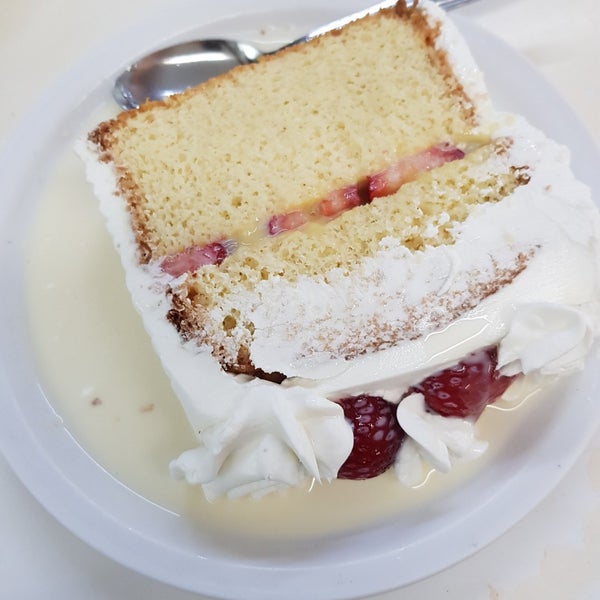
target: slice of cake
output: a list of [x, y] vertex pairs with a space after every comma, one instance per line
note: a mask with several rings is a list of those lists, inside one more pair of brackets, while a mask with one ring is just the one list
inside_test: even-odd
[[[410, 483], [422, 460], [446, 470], [454, 456], [480, 452], [482, 445], [473, 437], [473, 423], [487, 403], [502, 395], [519, 374], [567, 373], [580, 366], [597, 330], [599, 217], [586, 188], [569, 172], [568, 153], [519, 118], [493, 111], [479, 73], [461, 37], [442, 11], [428, 1], [412, 9], [402, 3], [228, 73], [164, 102], [151, 102], [99, 125], [79, 148], [124, 265], [131, 294], [200, 442], [172, 464], [175, 472], [203, 486], [207, 496], [254, 494], [297, 484], [304, 479], [361, 478], [377, 475], [395, 463], [401, 479]], [[474, 398], [463, 391], [482, 388]]]

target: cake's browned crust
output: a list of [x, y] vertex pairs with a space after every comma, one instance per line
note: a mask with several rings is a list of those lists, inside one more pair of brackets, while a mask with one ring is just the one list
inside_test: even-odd
[[443, 75], [447, 83], [449, 90], [449, 94], [455, 97], [463, 109], [465, 119], [474, 122], [476, 117], [475, 112], [475, 108], [472, 102], [461, 83], [457, 79], [450, 65], [447, 53], [436, 48], [436, 41], [440, 34], [440, 23], [437, 23], [433, 28], [429, 23], [425, 14], [417, 9], [418, 1], [415, 1], [408, 9], [405, 0], [400, 0], [394, 9], [397, 15], [410, 20], [415, 28], [420, 31], [426, 44], [429, 49], [431, 59]]
[[[115, 119], [102, 123], [93, 131], [89, 134], [88, 139], [99, 149], [99, 161], [112, 164], [115, 168], [116, 184], [117, 191], [121, 197], [125, 199], [127, 208], [130, 215], [132, 228], [138, 252], [138, 259], [141, 264], [148, 264], [152, 258], [152, 250], [149, 240], [149, 233], [147, 227], [147, 220], [144, 210], [144, 195], [140, 190], [130, 172], [115, 161], [112, 151], [112, 147], [115, 141], [115, 132], [126, 123], [129, 114], [133, 114], [134, 110], [118, 115]], [[145, 105], [139, 110], [150, 110]]]
[[[167, 314], [167, 319], [176, 328], [183, 340], [188, 341], [195, 339], [202, 344], [201, 340], [207, 341], [202, 333], [204, 324], [206, 320], [206, 315], [201, 304], [195, 302], [194, 287], [180, 286], [176, 289], [170, 288], [167, 293], [171, 300], [171, 308]], [[234, 360], [226, 358], [227, 354], [223, 347], [215, 346], [211, 351], [215, 358], [221, 365], [224, 370], [233, 374], [243, 374], [253, 376], [276, 383], [280, 383], [287, 378], [284, 374], [276, 372], [267, 372], [254, 366], [250, 358], [248, 348], [243, 346], [239, 348], [237, 355]]]

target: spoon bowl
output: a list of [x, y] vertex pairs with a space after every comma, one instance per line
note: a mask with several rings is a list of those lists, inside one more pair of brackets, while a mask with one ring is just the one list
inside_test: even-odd
[[[211, 78], [225, 73], [237, 66], [254, 62], [269, 52], [264, 52], [250, 42], [220, 39], [206, 39], [186, 42], [165, 48], [147, 55], [133, 64], [117, 78], [113, 87], [113, 97], [119, 106], [124, 109], [137, 108], [147, 100], [161, 100], [171, 95], [182, 92]], [[341, 27], [351, 21], [376, 12], [380, 9], [396, 5], [396, 0], [386, 0], [365, 10], [357, 12], [315, 29], [306, 35], [287, 44], [283, 47], [294, 45], [308, 40], [334, 29]], [[475, 0], [435, 0], [438, 5], [447, 9], [474, 1]]]
[[160, 100], [171, 95], [182, 92], [196, 84], [227, 72], [237, 65], [246, 64], [256, 61], [263, 53], [252, 44], [230, 40], [216, 39], [208, 39], [187, 42], [163, 49], [146, 56], [134, 64], [116, 79], [113, 90], [113, 97], [120, 106], [125, 109], [136, 108], [146, 100]]

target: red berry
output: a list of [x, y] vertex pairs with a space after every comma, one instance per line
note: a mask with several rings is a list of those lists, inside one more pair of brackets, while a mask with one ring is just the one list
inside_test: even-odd
[[347, 187], [338, 189], [328, 194], [328, 196], [319, 202], [318, 209], [320, 214], [326, 217], [334, 217], [343, 212], [360, 205], [362, 202], [357, 185], [352, 185]]
[[380, 397], [362, 394], [358, 396], [345, 398], [338, 401], [344, 411], [344, 415], [353, 428], [354, 440], [352, 451], [338, 472], [338, 478], [355, 480], [372, 478], [379, 475], [388, 469], [394, 462], [403, 438], [405, 434], [398, 423], [395, 414], [396, 406]]
[[473, 417], [478, 418], [486, 406], [500, 397], [512, 382], [514, 378], [501, 375], [496, 369], [497, 365], [497, 352], [496, 347], [478, 351], [472, 354], [455, 366], [431, 375], [415, 387], [411, 388], [410, 392], [419, 392], [424, 395], [427, 406], [432, 410], [444, 416], [457, 417]]
[[308, 217], [301, 211], [293, 211], [289, 213], [273, 215], [269, 221], [268, 226], [268, 231], [269, 235], [273, 236], [285, 231], [293, 230], [307, 223]]
[[463, 151], [449, 143], [441, 143], [415, 154], [404, 157], [384, 170], [368, 177], [368, 190], [370, 200], [395, 193], [403, 184], [416, 178], [422, 173], [452, 161], [461, 159], [466, 155]]
[[165, 257], [160, 266], [162, 271], [171, 275], [177, 277], [187, 272], [192, 272], [202, 266], [209, 265], [220, 265], [228, 255], [226, 243], [214, 242], [203, 246], [193, 245], [176, 254]]

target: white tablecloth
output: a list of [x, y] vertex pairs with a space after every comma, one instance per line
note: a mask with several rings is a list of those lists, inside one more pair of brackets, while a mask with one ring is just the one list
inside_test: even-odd
[[[552, 494], [509, 532], [471, 558], [439, 574], [404, 589], [377, 596], [379, 600], [445, 599], [450, 600], [492, 599], [496, 600], [567, 599], [592, 600], [600, 597], [600, 432]], [[198, 596], [157, 583], [120, 566], [91, 549], [55, 522], [25, 489], [0, 456], [0, 598], [15, 600], [51, 598], [98, 600], [138, 598], [168, 600], [189, 600]], [[137, 19], [140, 13], [169, 5], [168, 0], [3, 0], [0, 6], [0, 107], [0, 137], [4, 137], [53, 80], [87, 51]], [[526, 55], [561, 92], [598, 141], [600, 138], [600, 0], [482, 0], [458, 10]]]

